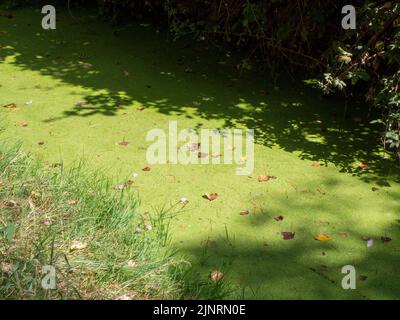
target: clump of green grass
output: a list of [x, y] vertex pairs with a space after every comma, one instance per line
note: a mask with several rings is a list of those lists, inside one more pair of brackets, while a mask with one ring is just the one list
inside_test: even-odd
[[[42, 162], [35, 160], [15, 147], [0, 146], [0, 299], [122, 299], [195, 298], [224, 297], [224, 285], [205, 280], [197, 281], [190, 271], [190, 264], [185, 261], [175, 259], [173, 253], [169, 248], [169, 221], [173, 215], [172, 210], [163, 210], [150, 216], [140, 214], [138, 201], [134, 194], [125, 189], [126, 185], [116, 188], [111, 181], [98, 172], [92, 172], [82, 163], [65, 170], [62, 164], [46, 165]], [[54, 266], [56, 273], [56, 288], [52, 290], [42, 288], [42, 268], [47, 265]]]

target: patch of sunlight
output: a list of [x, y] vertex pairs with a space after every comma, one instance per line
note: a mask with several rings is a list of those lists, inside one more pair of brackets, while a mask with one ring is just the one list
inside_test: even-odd
[[16, 62], [18, 57], [22, 54], [16, 53], [12, 55], [10, 55], [4, 58], [4, 63], [8, 64], [12, 64]]
[[307, 79], [303, 80], [303, 84], [304, 83], [308, 85], [318, 85], [319, 81], [320, 80], [313, 78], [315, 79]]
[[303, 136], [306, 140], [310, 142], [323, 144], [327, 142], [326, 141], [324, 137], [322, 135], [318, 134], [307, 134]]
[[127, 93], [126, 91], [118, 91], [117, 93], [118, 97], [125, 98], [130, 98], [130, 97]]
[[239, 103], [235, 104], [235, 106], [243, 110], [255, 109], [254, 106], [247, 102], [246, 101], [245, 99], [239, 98]]
[[281, 106], [286, 108], [290, 106], [295, 107], [299, 107], [303, 106], [303, 104], [299, 102], [295, 102], [291, 103], [290, 104], [285, 102], [281, 102], [280, 104]]
[[176, 77], [176, 75], [174, 73], [161, 71], [160, 74], [165, 76], [172, 77]]
[[211, 96], [212, 97], [201, 97], [201, 100], [206, 101], [211, 101], [215, 100], [215, 98]]
[[157, 107], [155, 106], [164, 105], [168, 102], [168, 99], [164, 98], [165, 99], [161, 99], [150, 102], [147, 102], [147, 105]]

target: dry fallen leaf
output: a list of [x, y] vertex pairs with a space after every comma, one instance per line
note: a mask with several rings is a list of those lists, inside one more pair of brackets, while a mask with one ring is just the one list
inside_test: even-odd
[[209, 200], [209, 201], [213, 201], [213, 200], [217, 199], [218, 195], [217, 193], [205, 193], [202, 197]]
[[130, 143], [129, 142], [124, 140], [122, 141], [117, 143], [118, 145], [122, 146], [126, 146]]
[[360, 275], [359, 278], [360, 281], [364, 281], [367, 280], [368, 277], [364, 275]]
[[40, 146], [44, 145], [46, 143], [43, 141], [39, 141], [38, 144]]
[[8, 207], [13, 207], [17, 206], [17, 202], [14, 200], [5, 200], [4, 203], [5, 206]]
[[349, 63], [351, 62], [351, 57], [347, 55], [340, 55], [338, 58], [339, 63], [340, 62]]
[[128, 185], [132, 185], [136, 182], [134, 180], [130, 179], [128, 180], [127, 180], [126, 184]]
[[10, 263], [5, 262], [1, 262], [0, 265], [0, 270], [5, 273], [11, 273], [12, 271], [13, 265]]
[[215, 270], [213, 271], [212, 271], [210, 275], [210, 279], [214, 282], [217, 282], [222, 280], [224, 276], [224, 274], [222, 272]]
[[249, 211], [248, 210], [244, 210], [240, 212], [240, 215], [245, 216], [245, 215], [249, 215]]
[[312, 167], [319, 168], [321, 166], [320, 163], [316, 162], [313, 162]]
[[137, 265], [137, 261], [136, 261], [132, 259], [131, 259], [129, 260], [128, 260], [127, 264], [129, 267], [133, 267]]
[[73, 240], [70, 248], [70, 251], [78, 250], [82, 250], [86, 248], [87, 248], [88, 244], [77, 240]]
[[189, 200], [186, 198], [181, 198], [179, 201], [179, 203], [185, 205], [189, 203]]
[[132, 300], [136, 297], [134, 295], [128, 294], [124, 294], [124, 295], [117, 297], [116, 300]]
[[340, 235], [342, 238], [347, 238], [348, 236], [349, 235], [345, 232], [341, 232]]
[[332, 239], [329, 235], [322, 233], [317, 236], [313, 238], [316, 240], [321, 241], [328, 241]]
[[294, 238], [295, 234], [294, 232], [290, 232], [284, 231], [286, 232], [281, 232], [282, 237], [283, 235], [283, 240], [290, 240]]
[[362, 240], [366, 241], [370, 240], [370, 237], [366, 235], [362, 237]]
[[152, 169], [148, 166], [145, 167], [141, 170], [147, 172], [151, 170]]
[[285, 218], [281, 215], [277, 216], [274, 216], [274, 219], [277, 221], [281, 221]]
[[72, 206], [77, 204], [77, 200], [73, 199], [69, 199], [68, 202], [68, 204]]

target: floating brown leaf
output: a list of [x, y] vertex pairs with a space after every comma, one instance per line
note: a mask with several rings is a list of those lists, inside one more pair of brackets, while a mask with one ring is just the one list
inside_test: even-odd
[[126, 146], [130, 143], [128, 141], [124, 140], [122, 141], [117, 143], [118, 145], [122, 146]]
[[283, 238], [283, 240], [290, 240], [294, 238], [295, 234], [295, 232], [291, 232], [285, 231], [286, 232], [281, 232], [281, 234]]
[[266, 182], [270, 180], [270, 177], [266, 175], [262, 175], [258, 176], [258, 181], [261, 182]]
[[382, 236], [381, 239], [381, 241], [385, 243], [386, 242], [390, 242], [392, 239], [391, 238], [386, 236]]
[[217, 193], [205, 193], [202, 197], [209, 200], [209, 201], [213, 201], [213, 200], [217, 199], [218, 195]]
[[275, 176], [263, 175], [259, 175], [258, 177], [258, 181], [261, 182], [266, 182], [270, 180], [271, 179], [276, 179], [276, 177]]
[[369, 165], [366, 163], [361, 162], [361, 163], [358, 164], [358, 168], [360, 168], [362, 170], [368, 169]]
[[18, 106], [14, 103], [10, 103], [2, 106], [5, 108], [12, 109], [14, 109]]

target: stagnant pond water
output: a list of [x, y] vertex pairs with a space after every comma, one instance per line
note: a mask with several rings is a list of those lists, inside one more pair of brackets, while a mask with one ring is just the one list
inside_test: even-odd
[[[241, 61], [230, 52], [213, 47], [211, 43], [172, 42], [166, 34], [147, 24], [120, 27], [117, 31], [84, 12], [73, 19], [68, 14], [58, 13], [57, 30], [45, 31], [40, 27], [41, 12], [20, 9], [12, 20], [0, 19], [0, 105], [14, 101], [20, 107], [15, 110], [0, 109], [1, 122], [6, 127], [1, 139], [22, 140], [24, 149], [49, 162], [63, 161], [68, 165], [85, 155], [90, 166], [105, 169], [108, 175], [118, 181], [130, 178], [135, 181], [131, 188], [141, 199], [140, 212], [151, 214], [170, 209], [176, 213], [171, 224], [172, 246], [178, 249], [178, 255], [187, 258], [205, 280], [211, 270], [221, 270], [236, 289], [231, 297], [265, 298], [397, 298], [400, 279], [396, 268], [400, 241], [398, 226], [400, 191], [398, 167], [381, 157], [378, 133], [360, 115], [350, 113], [344, 121], [342, 101], [323, 99], [320, 93], [301, 81], [294, 82], [289, 78], [273, 82], [270, 77], [254, 71], [238, 72], [236, 65]], [[149, 166], [145, 153], [152, 142], [146, 140], [147, 132], [161, 128], [168, 136], [172, 120], [176, 122], [178, 130], [188, 128], [197, 129], [249, 128], [255, 131], [254, 170], [245, 175], [236, 175], [237, 164], [210, 164], [186, 165], [170, 163]], [[355, 265], [358, 273], [368, 276], [367, 280], [358, 283], [358, 290], [343, 290], [341, 286], [343, 265]], [[364, 234], [378, 239], [384, 235], [393, 237], [390, 244], [377, 243], [369, 249], [361, 238]], [[328, 241], [317, 241], [313, 238], [320, 233], [327, 233], [332, 239]], [[281, 232], [294, 232], [294, 239], [284, 241]], [[217, 192], [217, 198], [211, 202], [201, 196]], [[357, 168], [360, 161], [368, 164], [368, 171]], [[259, 175], [276, 177], [260, 183]], [[186, 206], [178, 203], [181, 197], [188, 200]], [[240, 158], [243, 163], [250, 160], [244, 155]]]

